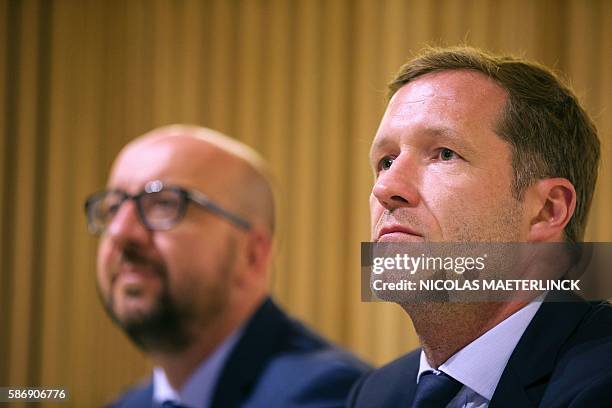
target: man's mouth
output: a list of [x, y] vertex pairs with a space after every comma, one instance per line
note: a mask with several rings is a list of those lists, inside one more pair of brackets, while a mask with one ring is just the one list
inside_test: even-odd
[[142, 293], [146, 286], [153, 281], [161, 278], [153, 265], [149, 263], [133, 263], [125, 262], [118, 266], [117, 272], [113, 277], [112, 282], [112, 286], [116, 288], [120, 288], [121, 291], [128, 295], [136, 296]]
[[423, 235], [419, 233], [411, 228], [405, 226], [399, 225], [389, 225], [380, 229], [376, 237], [376, 242], [404, 242], [408, 241], [413, 242], [422, 242], [424, 239]]

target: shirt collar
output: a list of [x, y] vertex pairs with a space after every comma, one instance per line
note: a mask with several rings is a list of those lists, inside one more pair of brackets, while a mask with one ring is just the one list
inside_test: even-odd
[[163, 368], [157, 366], [153, 370], [153, 401], [160, 404], [169, 400], [191, 408], [207, 408], [210, 404], [212, 398], [215, 385], [227, 358], [243, 332], [243, 327], [232, 333], [214, 352], [197, 367], [184, 385], [181, 390], [175, 390], [169, 382]]
[[510, 316], [453, 355], [436, 370], [430, 366], [423, 351], [421, 351], [419, 371], [417, 377], [417, 383], [424, 372], [431, 371], [435, 372], [441, 371], [461, 382], [464, 385], [490, 401], [511, 355], [527, 327], [537, 312], [546, 294], [542, 294], [527, 305]]

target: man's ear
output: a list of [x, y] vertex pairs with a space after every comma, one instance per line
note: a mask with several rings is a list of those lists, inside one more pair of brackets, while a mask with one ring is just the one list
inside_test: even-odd
[[273, 240], [270, 234], [264, 229], [256, 225], [252, 225], [250, 230], [246, 232], [245, 240], [242, 242], [241, 247], [235, 255], [241, 259], [235, 275], [235, 280], [239, 288], [251, 291], [257, 287], [263, 288], [267, 287], [269, 271], [273, 253]]
[[273, 248], [273, 240], [269, 232], [261, 226], [253, 225], [251, 230], [248, 233], [247, 251], [246, 251], [248, 267], [257, 274], [266, 274], [269, 268], [272, 256]]
[[542, 242], [559, 241], [563, 240], [564, 230], [574, 213], [576, 205], [576, 192], [571, 182], [564, 178], [551, 178], [539, 180], [529, 187], [525, 193], [525, 199], [526, 209], [530, 218], [529, 229], [527, 240], [530, 242]]

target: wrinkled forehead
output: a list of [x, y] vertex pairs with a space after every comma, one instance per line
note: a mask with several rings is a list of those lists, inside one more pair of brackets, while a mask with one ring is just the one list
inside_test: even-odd
[[493, 80], [481, 73], [469, 70], [451, 70], [426, 74], [413, 80], [399, 89], [392, 98], [388, 106], [387, 113], [391, 118], [396, 117], [404, 118], [409, 115], [414, 113], [416, 107], [427, 108], [451, 116], [455, 115], [452, 119], [460, 120], [466, 118], [457, 115], [470, 115], [466, 117], [484, 117], [491, 119], [497, 118], [501, 112], [506, 100], [507, 92]]
[[506, 91], [494, 81], [483, 74], [467, 70], [453, 70], [426, 74], [413, 80], [400, 88], [390, 100], [373, 143], [373, 149], [391, 135], [425, 132], [430, 133], [457, 134], [470, 139], [476, 130], [485, 130], [494, 132], [501, 118], [507, 97]]
[[190, 138], [172, 137], [138, 140], [128, 145], [121, 151], [112, 168], [108, 182], [108, 187], [122, 189], [131, 193], [135, 193], [141, 190], [147, 182], [154, 180], [160, 180], [170, 184], [177, 184], [186, 187], [199, 189], [209, 194], [219, 193], [224, 185], [237, 169], [235, 158], [218, 147], [201, 140]]

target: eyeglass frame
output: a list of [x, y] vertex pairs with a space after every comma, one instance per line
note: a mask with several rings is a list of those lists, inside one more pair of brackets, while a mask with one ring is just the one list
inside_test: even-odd
[[[249, 230], [251, 226], [250, 222], [231, 211], [227, 210], [213, 201], [205, 194], [195, 189], [191, 189], [176, 185], [166, 185], [160, 180], [154, 180], [146, 183], [144, 189], [137, 194], [133, 195], [119, 189], [107, 189], [95, 192], [86, 199], [84, 206], [90, 233], [97, 235], [101, 234], [105, 228], [98, 227], [94, 221], [90, 208], [96, 201], [110, 193], [116, 193], [120, 195], [119, 207], [124, 204], [127, 200], [134, 200], [139, 220], [146, 229], [153, 231], [166, 231], [176, 226], [182, 220], [186, 213], [189, 202], [192, 202], [209, 211], [226, 219], [236, 226], [244, 230]], [[168, 190], [178, 193], [180, 199], [177, 214], [168, 227], [154, 227], [147, 219], [144, 208], [141, 201], [142, 197]]]

